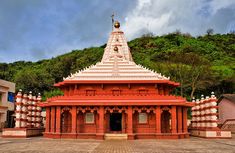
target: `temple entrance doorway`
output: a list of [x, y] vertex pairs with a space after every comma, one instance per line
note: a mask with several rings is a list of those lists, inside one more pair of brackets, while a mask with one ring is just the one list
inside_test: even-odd
[[171, 133], [171, 113], [170, 115], [169, 111], [163, 111], [161, 115], [161, 132], [164, 133]]
[[122, 131], [122, 113], [111, 113], [110, 116], [110, 131], [114, 131], [119, 132], [117, 131]]
[[72, 116], [70, 112], [68, 111], [64, 111], [61, 116], [61, 132], [64, 133], [71, 133], [72, 127]]

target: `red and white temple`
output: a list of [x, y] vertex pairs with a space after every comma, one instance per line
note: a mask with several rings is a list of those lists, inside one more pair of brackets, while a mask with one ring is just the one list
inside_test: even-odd
[[194, 106], [195, 103], [187, 102], [185, 98], [169, 94], [173, 89], [179, 85], [179, 84], [160, 74], [136, 64], [133, 59], [124, 34], [120, 29], [120, 24], [115, 22], [114, 29], [111, 33], [101, 62], [70, 75], [61, 82], [54, 85], [62, 90], [64, 95], [47, 99], [47, 101], [39, 105], [46, 108], [46, 124], [44, 136], [50, 138], [85, 138], [104, 139], [113, 134], [116, 136], [119, 134], [129, 139], [137, 139], [154, 138], [158, 139], [167, 138], [185, 138], [189, 136], [187, 125], [187, 108]]

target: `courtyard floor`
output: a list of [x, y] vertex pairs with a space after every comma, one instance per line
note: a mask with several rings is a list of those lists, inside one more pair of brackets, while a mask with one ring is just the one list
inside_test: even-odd
[[87, 153], [152, 153], [157, 152], [162, 153], [172, 153], [170, 152], [179, 153], [183, 152], [186, 153], [190, 152], [203, 153], [235, 153], [235, 135], [233, 135], [233, 139], [205, 139], [194, 137], [188, 139], [170, 140], [108, 140], [104, 141], [98, 140], [75, 140], [61, 139], [63, 140], [55, 139], [49, 139], [41, 137], [28, 138], [24, 139], [12, 139], [0, 138], [0, 152], [13, 153], [20, 153], [24, 152], [31, 153], [37, 153], [41, 152], [52, 153], [68, 153], [72, 152]]

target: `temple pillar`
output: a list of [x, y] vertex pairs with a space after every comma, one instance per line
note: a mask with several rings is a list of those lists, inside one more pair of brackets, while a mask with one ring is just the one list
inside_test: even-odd
[[134, 139], [133, 130], [133, 111], [131, 106], [128, 106], [127, 115], [128, 113], [128, 118], [127, 129], [128, 139], [133, 140]]
[[183, 131], [184, 133], [188, 133], [187, 128], [187, 109], [185, 106], [183, 109]]
[[125, 122], [126, 124], [125, 118], [125, 114], [126, 113], [122, 112], [122, 133], [125, 133]]
[[171, 117], [172, 122], [171, 120], [172, 132], [173, 134], [177, 133], [177, 128], [176, 124], [177, 126], [176, 121], [176, 106], [172, 106], [171, 111], [171, 115], [172, 119]]
[[98, 111], [99, 117], [98, 124], [98, 128], [97, 133], [98, 131], [97, 135], [97, 139], [104, 139], [104, 107], [102, 106], [100, 106]]
[[57, 106], [56, 109], [56, 133], [61, 133], [61, 106]]
[[50, 107], [46, 107], [46, 127], [45, 131], [46, 133], [50, 132], [50, 117], [51, 119], [50, 114]]
[[157, 134], [161, 133], [161, 110], [160, 106], [157, 106], [155, 111], [156, 119], [156, 132]]
[[76, 124], [77, 122], [76, 128], [77, 126], [77, 133], [81, 132], [80, 131], [80, 115], [79, 110], [77, 114], [76, 113], [77, 117], [77, 121]]
[[182, 107], [180, 106], [178, 107], [177, 108], [177, 128], [178, 126], [177, 130], [178, 128], [178, 133], [182, 133]]
[[71, 133], [74, 134], [70, 136], [73, 138], [76, 138], [77, 137], [76, 132], [77, 134], [77, 107], [75, 106], [73, 106], [71, 111], [72, 119], [72, 128]]
[[51, 107], [51, 125], [50, 132], [54, 133], [55, 131], [55, 114], [56, 113], [55, 109], [56, 111], [55, 107]]
[[77, 110], [76, 106], [73, 106], [72, 109], [72, 129], [71, 133], [76, 135], [73, 136], [75, 137], [73, 138], [76, 138], [77, 128]]

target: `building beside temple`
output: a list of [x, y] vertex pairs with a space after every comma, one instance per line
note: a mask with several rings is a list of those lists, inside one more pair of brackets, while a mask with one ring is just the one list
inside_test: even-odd
[[229, 130], [235, 133], [235, 101], [235, 94], [223, 94], [218, 100], [219, 116], [219, 124], [223, 130], [224, 129]]
[[219, 124], [223, 124], [226, 120], [233, 120], [231, 119], [235, 120], [235, 94], [223, 94], [219, 99], [218, 101], [219, 105], [218, 103], [219, 109]]
[[165, 138], [185, 138], [189, 136], [187, 128], [187, 109], [193, 106], [193, 103], [187, 102], [185, 98], [171, 95], [171, 91], [180, 84], [170, 80], [170, 78], [138, 65], [133, 61], [132, 56], [123, 32], [120, 29], [120, 24], [115, 21], [114, 29], [111, 33], [101, 62], [72, 74], [60, 82], [54, 85], [64, 92], [63, 96], [54, 97], [49, 99], [45, 102], [41, 103], [41, 106], [46, 108], [46, 124], [44, 136], [50, 138], [85, 138], [104, 139], [109, 137], [121, 135], [128, 139], [139, 139], [154, 138], [158, 139]]
[[7, 81], [0, 79], [0, 130], [1, 132], [4, 127], [11, 127], [15, 126], [12, 124], [14, 123], [12, 114], [14, 114], [14, 99], [15, 87], [15, 83]]

